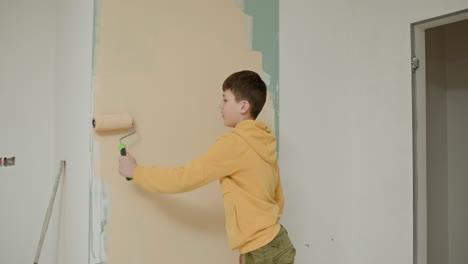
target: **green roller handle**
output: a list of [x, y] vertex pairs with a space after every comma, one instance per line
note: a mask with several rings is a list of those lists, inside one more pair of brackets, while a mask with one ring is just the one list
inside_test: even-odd
[[[121, 156], [126, 156], [126, 145], [124, 144], [120, 144], [119, 146], [119, 150], [121, 154]], [[131, 178], [126, 177], [127, 181], [129, 181], [133, 179]]]

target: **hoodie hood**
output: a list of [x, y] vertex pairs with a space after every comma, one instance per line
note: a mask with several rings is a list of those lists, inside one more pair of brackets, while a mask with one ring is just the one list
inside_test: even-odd
[[276, 150], [276, 137], [273, 131], [267, 126], [263, 123], [255, 120], [246, 120], [237, 124], [233, 131], [234, 133], [238, 135], [246, 141], [249, 145], [262, 159], [271, 164], [276, 161], [277, 157]]

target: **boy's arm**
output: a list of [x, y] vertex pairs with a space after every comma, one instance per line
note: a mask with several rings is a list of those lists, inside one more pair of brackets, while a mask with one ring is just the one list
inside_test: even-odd
[[216, 180], [234, 173], [239, 167], [239, 162], [238, 158], [245, 149], [244, 145], [239, 143], [236, 138], [229, 134], [219, 138], [213, 146], [203, 155], [193, 160], [187, 165], [175, 168], [165, 168], [149, 166], [138, 166], [134, 172], [134, 182], [147, 190], [160, 193], [180, 193], [189, 191], [197, 188]]
[[284, 207], [284, 198], [283, 191], [280, 178], [279, 180], [278, 178], [278, 184], [275, 193], [275, 200], [278, 205], [280, 210], [279, 213], [281, 215], [282, 215]]
[[282, 187], [280, 174], [279, 172], [279, 168], [277, 163], [275, 163], [275, 168], [278, 173], [278, 180], [275, 192], [275, 200], [278, 205], [280, 210], [278, 214], [282, 215], [284, 207], [284, 198], [283, 191]]

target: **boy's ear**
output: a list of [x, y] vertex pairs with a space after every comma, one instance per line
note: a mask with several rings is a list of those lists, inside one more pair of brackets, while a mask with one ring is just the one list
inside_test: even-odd
[[250, 110], [250, 104], [247, 100], [243, 100], [241, 103], [241, 113], [244, 114], [248, 113]]

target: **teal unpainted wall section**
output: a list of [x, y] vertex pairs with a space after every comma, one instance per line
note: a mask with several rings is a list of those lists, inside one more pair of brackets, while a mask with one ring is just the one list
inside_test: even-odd
[[279, 0], [244, 0], [243, 7], [242, 7], [245, 14], [251, 16], [253, 21], [252, 38], [252, 50], [262, 52], [262, 57], [263, 71], [269, 75], [270, 80], [268, 85], [268, 89], [272, 96], [275, 113], [275, 130], [278, 138], [279, 129], [279, 88], [278, 84], [279, 78]]

